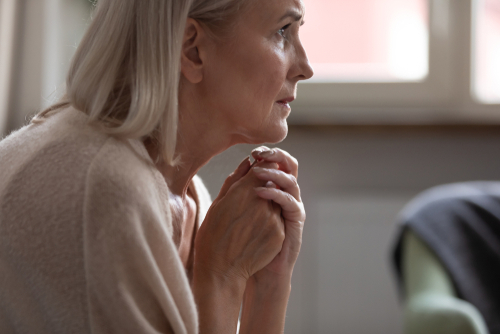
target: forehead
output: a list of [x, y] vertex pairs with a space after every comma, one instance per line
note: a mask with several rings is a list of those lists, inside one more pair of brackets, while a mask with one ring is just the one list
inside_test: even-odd
[[305, 6], [303, 0], [253, 0], [248, 12], [247, 15], [252, 18], [258, 20], [267, 21], [265, 22], [275, 21], [272, 23], [278, 23], [280, 19], [286, 14], [292, 11], [303, 16], [304, 16], [305, 12]]

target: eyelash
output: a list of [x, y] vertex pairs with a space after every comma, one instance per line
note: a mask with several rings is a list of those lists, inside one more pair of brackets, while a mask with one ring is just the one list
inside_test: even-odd
[[285, 32], [287, 29], [288, 28], [289, 28], [291, 24], [288, 24], [286, 25], [280, 29], [278, 30], [278, 34], [283, 37], [285, 37]]

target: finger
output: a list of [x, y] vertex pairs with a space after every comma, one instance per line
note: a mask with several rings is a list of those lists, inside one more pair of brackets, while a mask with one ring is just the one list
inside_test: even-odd
[[[278, 148], [276, 148], [266, 151], [258, 151], [257, 155], [258, 159], [270, 162], [274, 162], [278, 163], [280, 167], [279, 169], [285, 171], [283, 172], [289, 173], [298, 178], [298, 163], [296, 159], [289, 154], [289, 153]], [[251, 156], [254, 156], [253, 151]]]
[[270, 149], [269, 147], [265, 146], [261, 146], [259, 147], [254, 149], [251, 153], [252, 157], [256, 160], [261, 160], [263, 159], [259, 157], [259, 153], [261, 153], [265, 151], [269, 151]]
[[265, 186], [265, 187], [278, 189], [278, 186], [274, 183], [272, 181], [268, 181]]
[[249, 170], [251, 165], [249, 156], [248, 158], [247, 156], [238, 166], [235, 171], [231, 174], [227, 178], [222, 186], [218, 196], [217, 197], [214, 201], [216, 201], [221, 198], [224, 197], [233, 184], [235, 183], [248, 173]]
[[304, 222], [305, 218], [305, 213], [304, 208], [302, 203], [297, 201], [292, 195], [288, 193], [278, 189], [262, 187], [256, 187], [255, 190], [258, 196], [264, 199], [271, 200], [276, 203], [280, 205], [282, 209], [282, 213], [283, 217], [287, 220]]
[[258, 167], [251, 168], [255, 174], [257, 178], [267, 181], [271, 181], [275, 184], [281, 189], [291, 194], [296, 200], [300, 201], [300, 189], [296, 179], [293, 175], [284, 172], [279, 170], [274, 169], [270, 169]]
[[257, 167], [272, 169], [279, 169], [279, 167], [278, 163], [272, 162], [262, 161], [264, 160], [258, 161], [256, 160], [252, 166], [252, 168]]

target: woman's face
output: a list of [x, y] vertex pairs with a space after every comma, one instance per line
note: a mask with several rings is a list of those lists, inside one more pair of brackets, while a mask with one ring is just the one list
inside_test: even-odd
[[212, 51], [207, 55], [203, 77], [203, 103], [209, 108], [210, 116], [239, 142], [255, 143], [278, 142], [284, 139], [287, 133], [287, 125], [286, 120], [291, 110], [288, 104], [295, 98], [297, 82], [310, 78], [313, 74], [304, 49], [299, 39], [299, 28], [303, 22], [304, 8], [302, 0], [254, 0], [253, 4], [236, 18], [236, 23], [220, 41], [214, 41]]

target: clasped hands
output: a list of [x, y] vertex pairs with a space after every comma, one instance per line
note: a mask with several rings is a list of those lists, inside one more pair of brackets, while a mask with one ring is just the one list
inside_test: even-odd
[[298, 170], [297, 160], [284, 151], [276, 148], [259, 147], [251, 153], [256, 162], [251, 166], [249, 158], [245, 159], [225, 181], [218, 196], [214, 201], [197, 235], [195, 243], [195, 266], [227, 280], [238, 280], [268, 284], [272, 281], [289, 281], [300, 250], [305, 216], [305, 211], [300, 195], [300, 190], [297, 182]]

